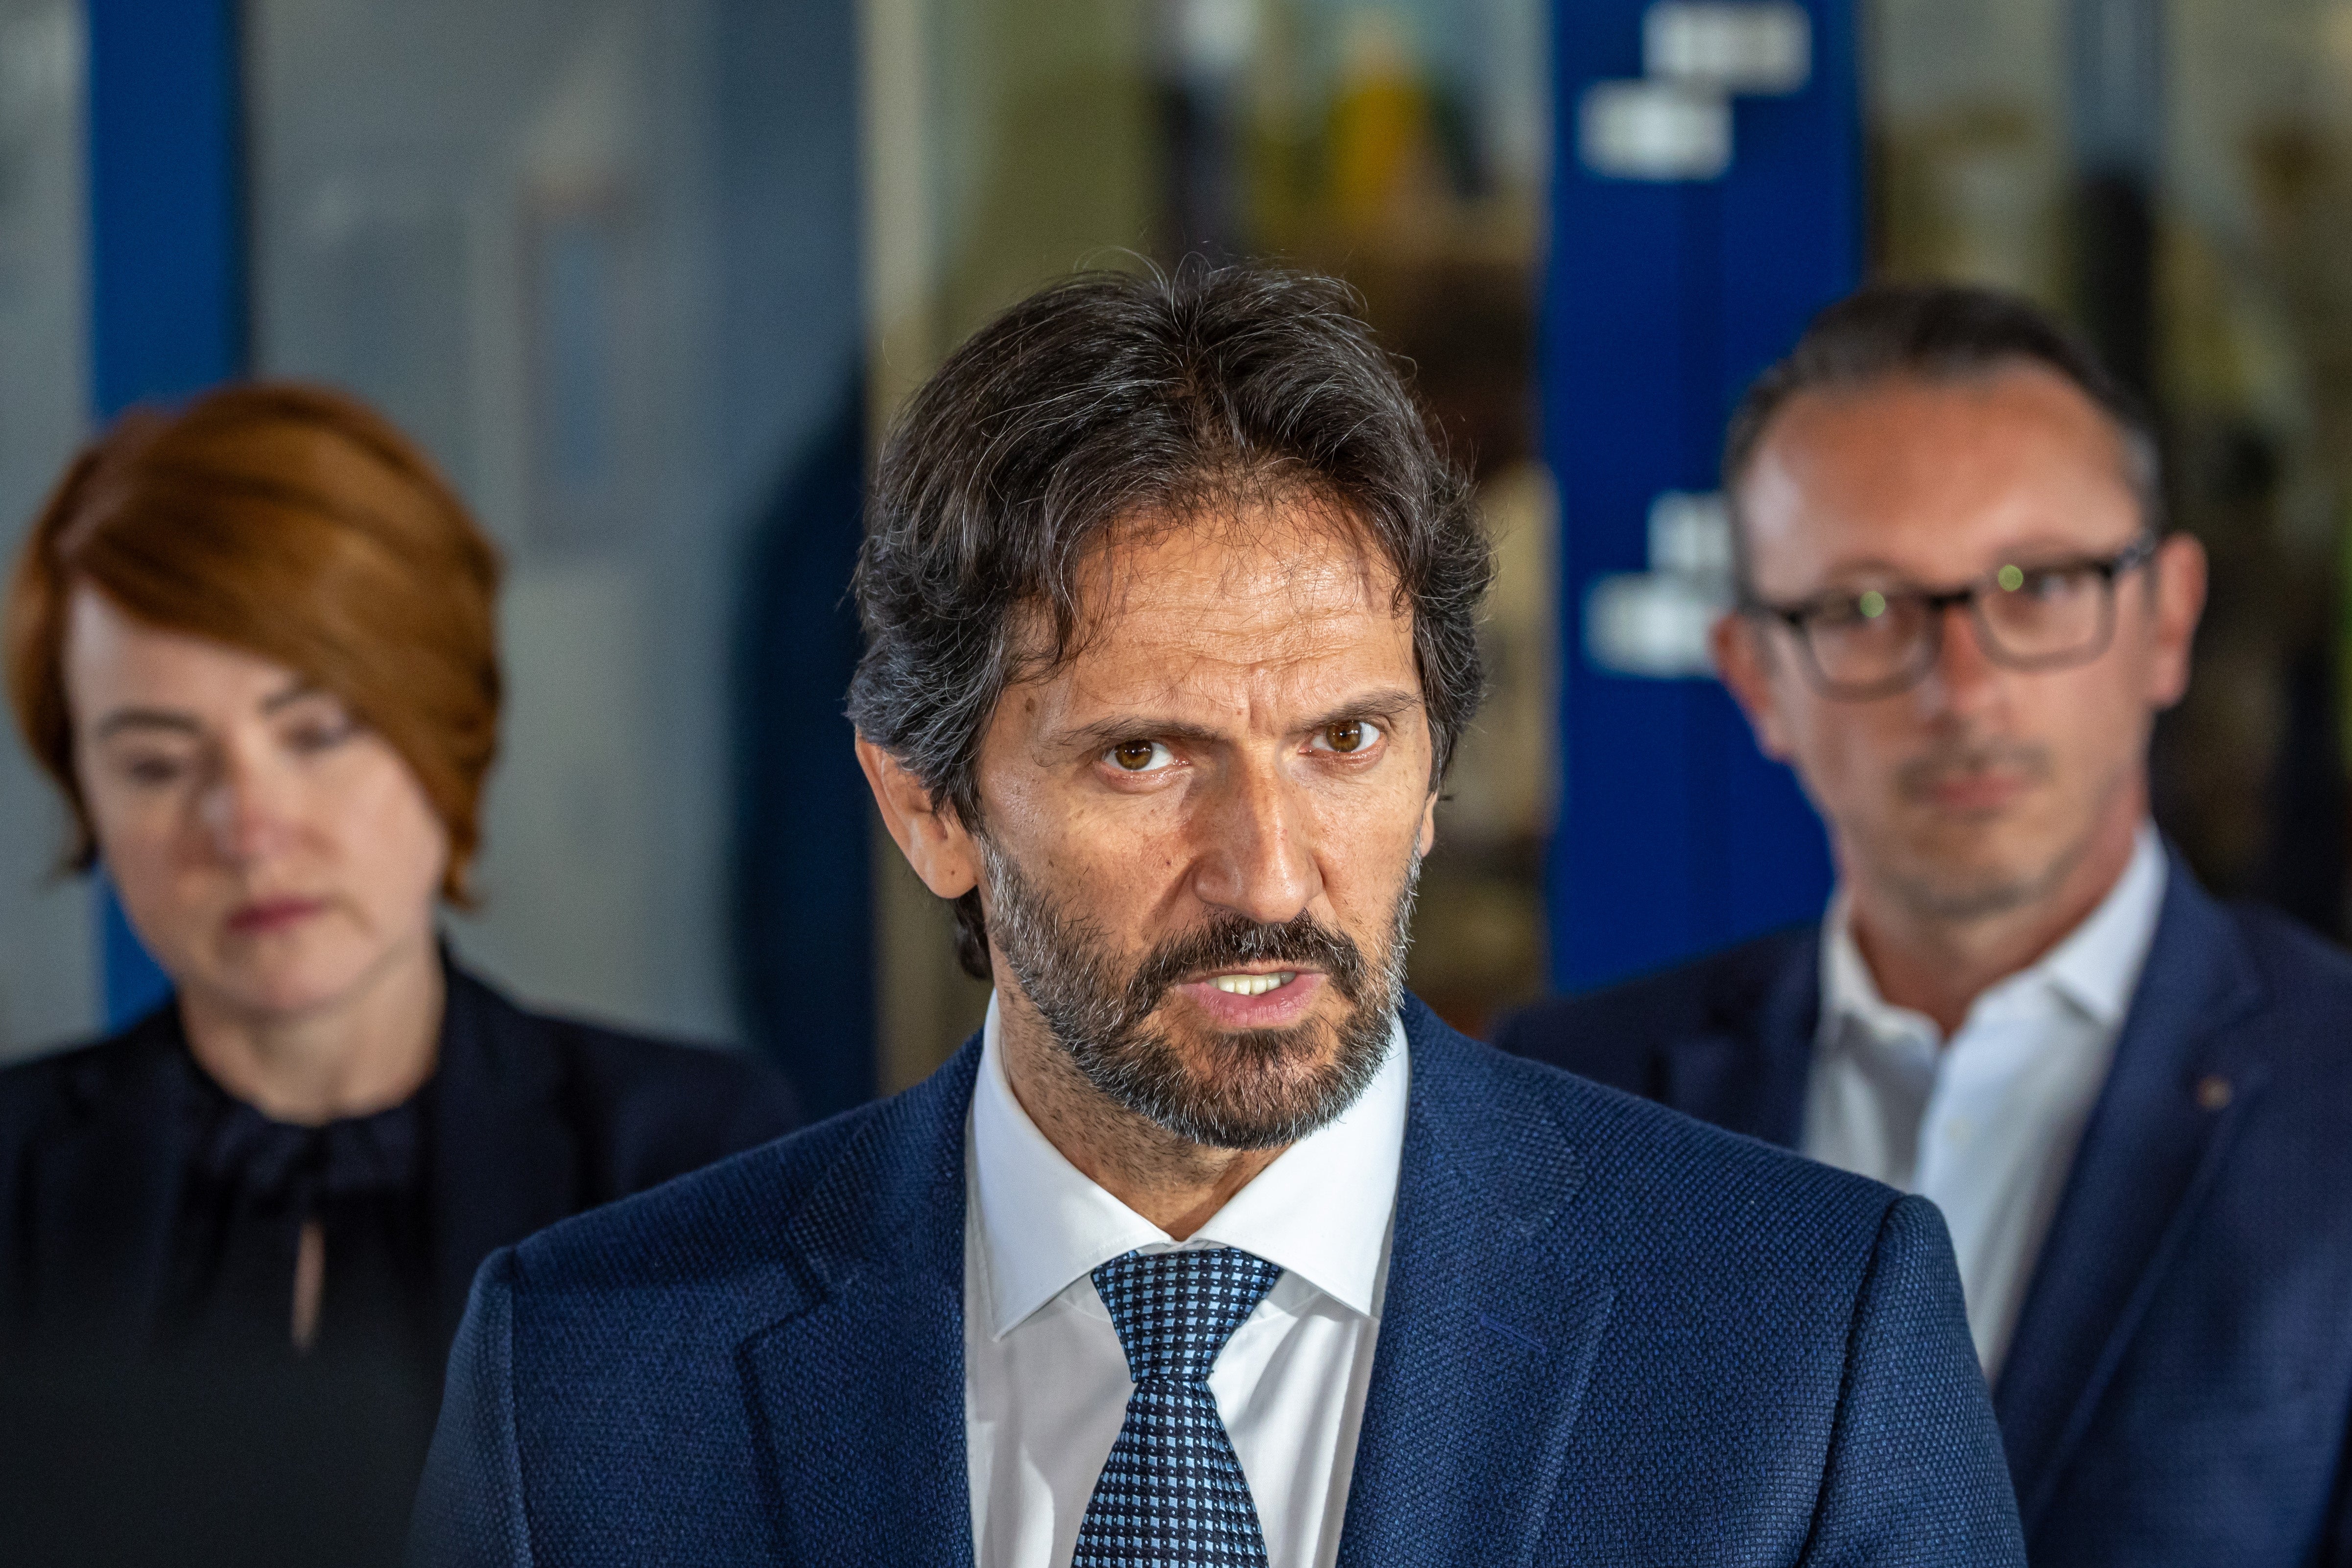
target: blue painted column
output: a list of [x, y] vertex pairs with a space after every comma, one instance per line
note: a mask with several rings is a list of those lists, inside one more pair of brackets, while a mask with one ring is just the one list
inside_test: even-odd
[[[142, 399], [176, 399], [243, 372], [247, 359], [238, 26], [236, 0], [87, 0], [93, 410], [101, 423]], [[102, 887], [100, 905], [105, 1016], [116, 1027], [157, 1005], [169, 985], [138, 942], [110, 888]]]
[[1645, 570], [1650, 503], [1663, 491], [1713, 491], [1722, 426], [1748, 381], [1790, 345], [1811, 315], [1859, 281], [1864, 237], [1854, 18], [1848, 0], [1809, 0], [1811, 69], [1805, 87], [1789, 96], [1733, 98], [1733, 157], [1714, 179], [1668, 182], [1601, 177], [1580, 161], [1579, 103], [1593, 81], [1643, 77], [1643, 0], [1559, 0], [1553, 11], [1558, 135], [1551, 237], [1540, 355], [1547, 455], [1558, 477], [1562, 510], [1562, 813], [1548, 870], [1553, 984], [1575, 991], [1646, 971], [1786, 922], [1817, 917], [1830, 883], [1824, 836], [1788, 771], [1762, 758], [1730, 699], [1710, 678], [1642, 679], [1603, 671], [1586, 652], [1586, 599], [1599, 577]]

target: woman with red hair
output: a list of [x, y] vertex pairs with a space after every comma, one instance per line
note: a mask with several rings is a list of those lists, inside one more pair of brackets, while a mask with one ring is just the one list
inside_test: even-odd
[[26, 542], [6, 600], [6, 677], [18, 721], [70, 811], [69, 866], [104, 867], [135, 930], [174, 984], [171, 1001], [117, 1037], [0, 1071], [0, 1329], [23, 1372], [0, 1488], [38, 1500], [71, 1561], [105, 1561], [110, 1539], [141, 1561], [394, 1562], [439, 1398], [442, 1365], [477, 1265], [498, 1246], [788, 1130], [790, 1099], [775, 1076], [738, 1056], [657, 1043], [523, 1011], [453, 962], [436, 933], [437, 903], [466, 904], [499, 717], [495, 553], [446, 482], [403, 435], [355, 399], [319, 388], [256, 384], [213, 392], [175, 415], [134, 411], [74, 459]]

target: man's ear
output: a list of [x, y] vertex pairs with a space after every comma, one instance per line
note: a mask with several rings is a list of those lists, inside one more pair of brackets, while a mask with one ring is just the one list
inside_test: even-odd
[[1434, 812], [1441, 796], [1439, 791], [1432, 790], [1425, 802], [1423, 817], [1418, 835], [1418, 853], [1423, 858], [1432, 850], [1435, 838]]
[[1788, 762], [1791, 749], [1780, 721], [1770, 678], [1769, 651], [1764, 645], [1764, 633], [1754, 618], [1734, 610], [1720, 615], [1710, 627], [1709, 643], [1717, 672], [1750, 722], [1761, 752], [1777, 761]]
[[860, 734], [856, 741], [856, 752], [887, 829], [914, 870], [932, 893], [945, 900], [954, 900], [979, 885], [978, 848], [950, 805], [935, 801], [918, 777], [893, 755]]
[[2151, 674], [2150, 700], [2158, 710], [2172, 707], [2185, 693], [2190, 676], [2190, 657], [2195, 631], [2205, 602], [2207, 587], [2207, 555], [2200, 542], [2184, 531], [2166, 537], [2147, 568], [2154, 575], [2154, 659]]

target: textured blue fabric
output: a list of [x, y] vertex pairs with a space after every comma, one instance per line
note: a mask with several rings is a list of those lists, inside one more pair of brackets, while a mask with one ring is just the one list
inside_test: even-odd
[[[1463, 1038], [1413, 1001], [1403, 1013], [1412, 1067], [1387, 1284], [1338, 1558], [1342, 1565], [2016, 1564], [2022, 1552], [1992, 1415], [1968, 1336], [1949, 1245], [1934, 1206]], [[457, 1345], [413, 1541], [420, 1565], [971, 1563], [962, 1358], [964, 1129], [979, 1058], [977, 1040], [917, 1089], [537, 1236], [486, 1263]]]
[[1125, 1350], [1134, 1387], [1122, 1424], [1083, 1516], [1072, 1568], [1144, 1568], [1154, 1563], [1195, 1568], [1262, 1568], [1267, 1558], [1255, 1503], [1206, 1380], [1226, 1342], [1279, 1279], [1280, 1268], [1236, 1248], [1155, 1253], [1130, 1252], [1096, 1268], [1091, 1277]]
[[[2036, 1568], [2179, 1568], [2352, 1563], [2352, 961], [2273, 912], [2216, 904], [2175, 855], [2150, 955], [2028, 1292], [1994, 1398]], [[1497, 1040], [1508, 1048], [1780, 1143], [1797, 1142], [1818, 1014], [1819, 942], [1812, 928], [1782, 933], [1613, 991], [1545, 1004], [1507, 1023]]]

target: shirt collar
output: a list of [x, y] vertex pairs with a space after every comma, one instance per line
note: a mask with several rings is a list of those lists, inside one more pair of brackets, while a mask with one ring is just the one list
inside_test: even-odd
[[2151, 945], [2168, 878], [2166, 857], [2154, 826], [2143, 821], [2137, 835], [2133, 856], [2113, 889], [2088, 919], [2046, 956], [2039, 965], [2054, 985], [2105, 1028], [2118, 1028], [2127, 1012]]
[[1867, 1039], [1884, 1044], [1905, 1044], [1925, 1056], [1931, 1056], [1936, 1036], [1935, 1024], [1922, 1014], [1887, 1002], [1879, 991], [1853, 931], [1850, 893], [1842, 886], [1834, 892], [1825, 919], [1822, 962], [1822, 1019], [1824, 1030], [1832, 1032], [1849, 1024], [1857, 1026]]
[[[1408, 1052], [1401, 1022], [1392, 1021], [1389, 1051], [1370, 1085], [1339, 1118], [1288, 1148], [1181, 1245], [1234, 1247], [1276, 1264], [1360, 1315], [1370, 1316], [1395, 1194], [1409, 1089]], [[1171, 1250], [1180, 1244], [1077, 1170], [1036, 1127], [1013, 1092], [1003, 1067], [997, 1002], [992, 996], [983, 1030], [982, 1054], [969, 1122], [972, 1171], [986, 1265], [992, 1337], [1000, 1338], [1096, 1267], [1132, 1250]]]
[[[2105, 1029], [2121, 1026], [2152, 942], [2169, 871], [2159, 837], [2152, 825], [2143, 820], [2136, 834], [2132, 857], [2105, 899], [2083, 922], [2033, 964], [1988, 988], [1977, 1004], [2047, 989], [2066, 999]], [[1853, 937], [1849, 896], [1842, 887], [1832, 899], [1825, 921], [1822, 977], [1824, 1020], [1853, 1021], [1880, 1041], [1920, 1035], [1932, 1043], [1936, 1027], [1921, 1015], [1885, 1000]]]

